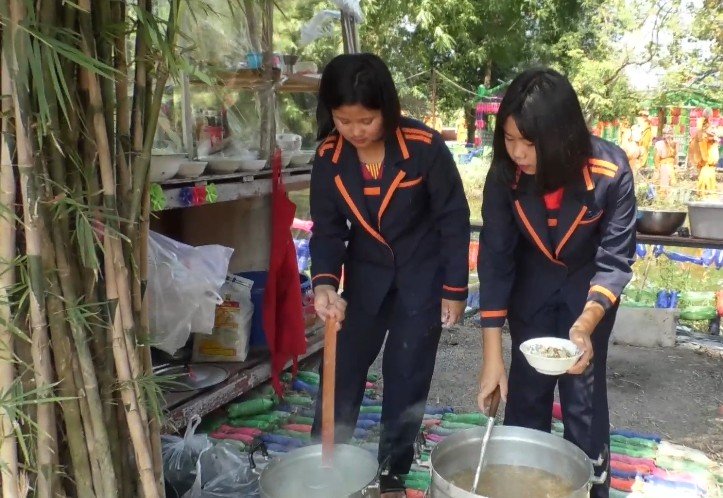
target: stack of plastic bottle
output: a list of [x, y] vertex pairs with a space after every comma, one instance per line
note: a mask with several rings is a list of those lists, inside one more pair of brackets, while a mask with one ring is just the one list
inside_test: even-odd
[[[699, 451], [662, 441], [659, 436], [630, 431], [617, 430], [611, 436], [611, 498], [714, 498], [723, 486], [723, 468]], [[314, 400], [319, 390], [319, 376], [316, 372], [300, 371], [295, 379], [284, 377], [288, 388], [282, 400], [278, 399], [270, 388], [260, 389], [248, 399], [228, 405], [224, 410], [205, 419], [200, 429], [214, 439], [235, 441], [241, 451], [247, 451], [256, 441], [263, 441], [271, 456], [279, 456], [297, 448], [311, 444], [310, 433], [314, 415]], [[404, 477], [408, 498], [423, 498], [431, 483], [429, 463], [431, 450], [448, 436], [457, 432], [487, 424], [487, 417], [480, 413], [455, 413], [451, 406], [427, 406], [420, 431], [421, 451], [409, 474]], [[378, 449], [382, 402], [377, 376], [369, 375], [360, 413], [351, 443], [376, 454]], [[551, 432], [562, 437], [564, 430], [560, 405], [554, 404]]]

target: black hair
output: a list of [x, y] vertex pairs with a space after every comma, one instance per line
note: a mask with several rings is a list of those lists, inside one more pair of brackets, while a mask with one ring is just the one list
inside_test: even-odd
[[385, 63], [376, 55], [366, 53], [364, 54], [345, 54], [337, 56], [328, 63], [323, 72], [320, 83], [316, 116], [318, 129], [317, 138], [321, 140], [328, 136], [335, 128], [331, 111], [342, 106], [358, 104], [368, 109], [381, 110], [385, 136], [393, 135], [399, 125], [401, 116], [401, 107], [396, 88], [389, 70]]
[[499, 108], [493, 140], [493, 150], [492, 169], [496, 170], [496, 176], [509, 185], [514, 183], [517, 167], [508, 154], [505, 145], [504, 125], [508, 117], [513, 118], [522, 136], [535, 145], [537, 160], [535, 182], [541, 192], [550, 192], [567, 185], [581, 177], [584, 165], [592, 155], [591, 135], [584, 118], [577, 95], [569, 81], [561, 74], [549, 68], [535, 68], [524, 71], [514, 79], [507, 90]]

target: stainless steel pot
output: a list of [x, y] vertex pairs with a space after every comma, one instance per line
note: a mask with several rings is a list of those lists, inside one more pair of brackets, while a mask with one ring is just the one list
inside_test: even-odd
[[723, 239], [723, 199], [717, 202], [690, 202], [688, 206], [690, 222], [690, 229], [692, 236], [697, 237], [715, 239], [719, 240]]
[[[592, 463], [582, 450], [560, 437], [545, 432], [519, 427], [501, 426], [495, 428], [486, 450], [486, 465], [505, 465], [527, 467], [542, 470], [561, 477], [571, 484], [574, 491], [565, 498], [588, 498], [591, 485], [605, 482], [606, 476], [595, 477]], [[432, 475], [431, 498], [478, 498], [479, 496], [450, 483], [452, 477], [467, 470], [474, 469], [479, 457], [479, 451], [485, 430], [481, 427], [463, 431], [450, 436], [436, 446], [431, 455]]]
[[639, 209], [637, 213], [637, 231], [643, 234], [667, 236], [674, 233], [682, 226], [686, 219], [687, 213], [683, 211], [663, 211]]
[[263, 471], [260, 478], [260, 490], [262, 498], [282, 498], [301, 497], [328, 498], [379, 498], [379, 466], [376, 458], [369, 451], [350, 445], [337, 444], [334, 448], [334, 469], [321, 469], [321, 444], [296, 449], [283, 456], [273, 460]]

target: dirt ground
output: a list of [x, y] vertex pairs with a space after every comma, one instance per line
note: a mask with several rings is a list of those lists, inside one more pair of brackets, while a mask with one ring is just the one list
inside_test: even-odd
[[[611, 418], [611, 423], [615, 428], [628, 429], [657, 433], [666, 440], [702, 450], [716, 461], [723, 463], [723, 415], [718, 412], [723, 403], [723, 361], [683, 348], [641, 348], [611, 345], [608, 357], [608, 382]], [[457, 411], [476, 411], [476, 380], [480, 356], [480, 337], [478, 328], [466, 325], [443, 333], [438, 353], [435, 373], [429, 399], [430, 403], [454, 406]], [[509, 335], [505, 335], [505, 357], [509, 365], [510, 351]], [[378, 359], [372, 369], [379, 372], [381, 363]]]

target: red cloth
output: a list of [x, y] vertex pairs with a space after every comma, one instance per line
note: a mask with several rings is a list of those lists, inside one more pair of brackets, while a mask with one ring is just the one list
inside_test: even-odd
[[298, 356], [306, 352], [305, 324], [303, 315], [300, 279], [295, 248], [290, 230], [294, 220], [296, 205], [288, 199], [281, 177], [281, 155], [278, 149], [272, 157], [272, 208], [270, 264], [263, 302], [263, 323], [268, 345], [271, 355], [271, 374], [272, 384], [277, 394], [282, 395], [283, 391], [279, 376], [288, 361], [292, 360], [294, 374], [296, 373]]
[[564, 192], [564, 188], [560, 187], [558, 190], [543, 195], [545, 205], [548, 210], [556, 210], [560, 209]]
[[562, 421], [563, 419], [562, 409], [560, 404], [559, 402], [555, 402], [553, 403], [552, 414], [553, 418]]

